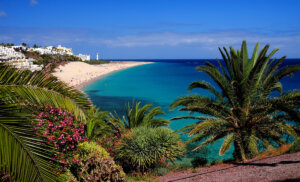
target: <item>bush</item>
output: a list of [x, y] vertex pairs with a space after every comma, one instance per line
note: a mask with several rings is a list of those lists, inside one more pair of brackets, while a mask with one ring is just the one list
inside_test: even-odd
[[40, 110], [35, 117], [39, 120], [33, 122], [35, 125], [36, 130], [36, 134], [39, 135], [44, 136], [46, 142], [54, 147], [56, 153], [53, 154], [53, 158], [57, 159], [60, 162], [65, 165], [71, 164], [77, 149], [77, 145], [85, 140], [84, 133], [84, 125], [76, 121], [74, 116], [70, 113], [62, 110], [58, 108], [48, 106]]
[[211, 162], [211, 165], [221, 164], [225, 162], [221, 159], [216, 159], [218, 160], [213, 160], [215, 161]]
[[71, 168], [71, 171], [76, 178], [80, 181], [111, 181], [118, 182], [125, 181], [125, 174], [120, 166], [116, 165], [113, 160], [105, 150], [105, 149], [98, 145], [94, 142], [84, 142], [78, 146], [78, 154], [74, 157], [78, 164], [74, 164]]
[[201, 157], [197, 157], [191, 161], [193, 168], [204, 166], [208, 163], [208, 160], [205, 158]]
[[142, 127], [138, 127], [121, 136], [120, 140], [116, 145], [116, 158], [128, 172], [137, 171], [143, 172], [154, 168], [168, 165], [167, 159], [172, 161], [179, 157], [184, 155], [185, 150], [185, 146], [180, 140], [179, 135], [175, 133], [171, 130], [167, 128], [154, 128]]
[[94, 142], [84, 142], [78, 145], [79, 149], [77, 156], [80, 156], [80, 159], [85, 160], [89, 159], [88, 158], [88, 155], [91, 153], [96, 151], [100, 157], [107, 158], [109, 155], [107, 151], [102, 147], [99, 145], [98, 145]]
[[68, 170], [64, 173], [65, 174], [60, 175], [60, 181], [69, 182], [77, 182], [77, 180], [73, 174]]
[[293, 153], [300, 152], [300, 138], [297, 138], [293, 143], [289, 150], [289, 153]]
[[154, 171], [156, 175], [161, 176], [167, 175], [166, 174], [170, 171], [166, 168], [165, 168], [159, 167], [161, 168], [156, 168]]
[[171, 171], [180, 171], [190, 169], [192, 166], [191, 162], [189, 160], [186, 160], [182, 161], [178, 162], [178, 161], [174, 164], [170, 164], [167, 168]]

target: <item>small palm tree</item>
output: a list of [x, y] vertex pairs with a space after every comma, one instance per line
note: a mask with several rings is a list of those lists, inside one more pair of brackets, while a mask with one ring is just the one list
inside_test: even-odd
[[161, 118], [156, 118], [157, 115], [164, 114], [160, 107], [154, 107], [150, 104], [147, 104], [140, 108], [141, 104], [141, 102], [137, 102], [136, 104], [134, 100], [133, 101], [131, 106], [128, 102], [126, 113], [126, 119], [124, 115], [121, 119], [115, 112], [115, 115], [111, 114], [110, 115], [109, 123], [114, 127], [120, 130], [125, 130], [133, 128], [140, 126], [146, 126], [153, 127], [168, 126], [169, 122], [168, 120]]
[[107, 112], [100, 112], [98, 108], [93, 107], [88, 111], [87, 118], [86, 131], [88, 139], [91, 140], [96, 137], [98, 137], [109, 134], [113, 133], [113, 129], [107, 122], [108, 116], [109, 118], [109, 113]]
[[47, 104], [67, 110], [75, 114], [81, 121], [85, 122], [85, 111], [90, 108], [91, 103], [83, 93], [70, 87], [59, 81], [55, 77], [38, 72], [23, 71], [0, 64], [0, 171], [4, 171], [12, 180], [19, 181], [56, 181], [58, 180], [54, 164], [50, 164], [51, 159], [52, 149], [50, 146], [38, 144], [44, 140], [36, 135], [33, 129], [32, 121], [34, 121], [34, 111], [28, 108], [32, 105], [46, 106]]
[[293, 127], [285, 122], [286, 118], [297, 120], [299, 121], [299, 117], [300, 95], [300, 91], [292, 91], [276, 97], [272, 97], [269, 95], [275, 91], [282, 92], [282, 86], [280, 80], [287, 76], [300, 71], [300, 66], [296, 65], [279, 68], [285, 57], [283, 57], [278, 60], [274, 59], [270, 60], [278, 49], [273, 50], [268, 56], [267, 53], [270, 45], [266, 45], [259, 53], [259, 42], [255, 47], [251, 58], [249, 61], [246, 43], [244, 40], [240, 49], [236, 51], [230, 46], [230, 53], [224, 46], [224, 52], [219, 48], [226, 66], [223, 66], [218, 59], [219, 68], [208, 62], [204, 65], [196, 68], [197, 71], [203, 72], [209, 75], [219, 88], [215, 89], [212, 85], [204, 81], [195, 81], [189, 86], [189, 90], [196, 88], [206, 89], [212, 93], [214, 97], [195, 95], [180, 97], [170, 105], [171, 110], [182, 105], [180, 110], [200, 113], [203, 116], [188, 116], [173, 118], [174, 119], [193, 118], [199, 121], [187, 126], [180, 130], [194, 137], [186, 142], [202, 141], [202, 143], [195, 150], [221, 139], [225, 139], [218, 154], [222, 155], [234, 144], [234, 157], [238, 160], [245, 160], [259, 153], [258, 144], [262, 145], [266, 148], [272, 148], [283, 143], [283, 135], [286, 134], [296, 137], [297, 135]]

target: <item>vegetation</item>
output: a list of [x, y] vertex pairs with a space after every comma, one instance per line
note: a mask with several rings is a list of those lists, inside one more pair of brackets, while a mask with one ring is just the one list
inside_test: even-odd
[[57, 160], [61, 163], [61, 170], [65, 170], [63, 168], [71, 164], [74, 160], [74, 156], [77, 152], [77, 145], [87, 139], [84, 135], [84, 125], [77, 120], [70, 112], [64, 111], [58, 108], [50, 107], [52, 106], [48, 106], [40, 109], [36, 108], [33, 108], [37, 110], [36, 117], [38, 121], [34, 123], [36, 130], [36, 134], [45, 137], [45, 142], [40, 142], [41, 145], [48, 143], [54, 148], [55, 152], [52, 157]]
[[[181, 105], [183, 107], [179, 110], [194, 112], [202, 114], [201, 116], [189, 116], [173, 118], [174, 119], [191, 118], [199, 120], [194, 124], [189, 125], [180, 130], [192, 137], [188, 142], [201, 141], [202, 143], [193, 150], [196, 150], [223, 138], [223, 143], [218, 154], [222, 155], [229, 150], [233, 143], [234, 149], [234, 156], [236, 160], [245, 160], [259, 154], [258, 143], [265, 149], [271, 149], [284, 143], [283, 135], [289, 135], [296, 138], [297, 134], [291, 125], [284, 121], [299, 121], [300, 91], [292, 91], [282, 94], [282, 87], [280, 80], [285, 77], [300, 71], [300, 65], [295, 65], [278, 68], [286, 58], [274, 59], [270, 60], [278, 49], [274, 49], [270, 54], [266, 54], [270, 45], [266, 45], [259, 53], [259, 44], [256, 45], [251, 58], [249, 61], [246, 43], [244, 40], [240, 50], [234, 50], [231, 46], [229, 52], [225, 47], [223, 51], [219, 49], [226, 65], [222, 65], [218, 60], [218, 67], [208, 62], [205, 65], [197, 67], [196, 70], [208, 74], [218, 87], [216, 90], [211, 84], [204, 81], [195, 81], [189, 86], [189, 90], [196, 88], [206, 89], [212, 93], [213, 97], [196, 95], [186, 96], [179, 98], [170, 105], [171, 110]], [[271, 94], [276, 91], [279, 91], [281, 95], [272, 98]]]
[[127, 121], [123, 115], [123, 118], [119, 118], [116, 113], [115, 116], [111, 114], [110, 116], [111, 116], [109, 120], [110, 124], [117, 128], [118, 130], [123, 131], [137, 127], [142, 126], [157, 127], [164, 126], [168, 126], [169, 122], [168, 120], [161, 118], [155, 118], [157, 115], [164, 114], [160, 107], [154, 107], [150, 104], [147, 104], [140, 108], [141, 104], [141, 102], [137, 102], [133, 101], [131, 106], [128, 102], [126, 111], [126, 115]]
[[300, 152], [300, 138], [297, 138], [292, 144], [288, 152], [291, 153]]
[[[177, 117], [172, 119], [192, 118], [199, 120], [195, 124], [189, 125], [179, 130], [192, 136], [188, 141], [187, 149], [193, 149], [198, 151], [193, 153], [186, 153], [187, 158], [195, 157], [193, 161], [174, 161], [185, 155], [185, 145], [177, 133], [165, 127], [169, 125], [169, 121], [159, 117], [163, 112], [160, 107], [155, 107], [150, 104], [143, 105], [139, 102], [128, 103], [126, 110], [126, 116], [120, 118], [117, 113], [113, 114], [97, 109], [89, 100], [84, 93], [66, 85], [47, 73], [52, 71], [57, 66], [73, 59], [73, 57], [57, 55], [41, 55], [36, 52], [29, 52], [22, 50], [27, 56], [35, 58], [38, 64], [44, 65], [45, 72], [35, 72], [20, 70], [0, 64], [0, 181], [132, 181], [136, 180], [157, 181], [157, 175], [161, 176], [173, 170], [185, 170], [189, 168], [210, 165], [205, 157], [209, 152], [207, 145], [221, 139], [223, 143], [220, 149], [220, 155], [224, 154], [233, 144], [235, 160], [245, 160], [254, 156], [259, 153], [263, 156], [299, 151], [299, 137], [293, 144], [282, 145], [288, 140], [294, 140], [299, 132], [299, 115], [300, 95], [299, 91], [293, 91], [286, 93], [282, 93], [281, 79], [300, 70], [299, 66], [280, 67], [285, 57], [278, 60], [274, 59], [270, 60], [277, 50], [277, 48], [267, 55], [268, 45], [258, 52], [258, 43], [249, 61], [245, 41], [240, 50], [236, 51], [231, 47], [229, 53], [226, 48], [220, 51], [225, 63], [218, 66], [208, 63], [196, 69], [208, 74], [218, 86], [217, 90], [210, 84], [203, 81], [197, 81], [192, 83], [188, 89], [200, 88], [209, 90], [213, 97], [194, 95], [179, 98], [171, 105], [171, 109], [181, 106], [181, 110], [199, 113], [203, 115]], [[273, 91], [279, 91], [279, 96], [274, 96]], [[123, 169], [130, 175], [125, 176]], [[214, 161], [218, 163], [223, 161]]]
[[105, 149], [98, 145], [94, 142], [84, 142], [79, 145], [79, 149], [77, 153], [79, 153], [74, 158], [79, 160], [71, 168], [71, 173], [76, 177], [78, 181], [111, 181], [118, 182], [125, 181], [125, 174], [120, 166], [116, 165], [113, 160], [106, 151]]
[[6, 47], [11, 47], [15, 45], [12, 43], [8, 43], [4, 44], [6, 43], [1, 43], [0, 45]]
[[28, 57], [32, 58], [36, 60], [34, 63], [34, 64], [43, 65], [43, 70], [44, 72], [48, 72], [50, 73], [54, 71], [54, 69], [60, 65], [63, 65], [71, 61], [80, 61], [82, 60], [78, 57], [73, 55], [66, 55], [54, 54], [56, 55], [48, 54], [40, 54], [40, 53], [35, 51], [19, 50], [20, 51], [27, 57]]
[[109, 135], [113, 133], [114, 133], [114, 129], [106, 123], [109, 116], [108, 112], [100, 112], [98, 108], [93, 107], [88, 111], [87, 118], [87, 124], [86, 126], [87, 136], [89, 140], [93, 140], [104, 136], [105, 135]]
[[117, 154], [115, 157], [122, 165], [128, 172], [137, 171], [141, 172], [148, 171], [155, 168], [160, 167], [167, 165], [167, 160], [172, 161], [179, 157], [184, 155], [185, 148], [183, 143], [180, 141], [180, 137], [175, 133], [171, 130], [167, 128], [151, 128], [142, 126], [133, 129], [126, 134], [122, 136], [117, 144], [115, 149]]
[[35, 130], [31, 122], [36, 120], [33, 112], [30, 108], [33, 106], [46, 106], [48, 104], [65, 109], [73, 113], [80, 120], [84, 121], [85, 117], [84, 110], [88, 109], [91, 104], [83, 93], [67, 86], [63, 83], [59, 81], [54, 77], [38, 72], [23, 71], [0, 64], [0, 141], [0, 171], [4, 171], [12, 179], [18, 181], [56, 181], [58, 177], [56, 171], [54, 163], [49, 163], [52, 161], [53, 149], [49, 144], [42, 145], [38, 142], [44, 142], [45, 139], [35, 134]]
[[197, 157], [191, 161], [193, 168], [201, 167], [202, 166], [206, 166], [204, 165], [208, 164], [208, 160], [206, 158], [202, 157]]
[[108, 60], [92, 60], [88, 61], [84, 61], [85, 63], [94, 65], [103, 64], [110, 63], [110, 61]]

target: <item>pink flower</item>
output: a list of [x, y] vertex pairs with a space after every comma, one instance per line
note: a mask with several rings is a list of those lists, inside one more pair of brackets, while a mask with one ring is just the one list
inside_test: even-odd
[[78, 163], [80, 161], [78, 159], [74, 158], [73, 157], [73, 161], [72, 159], [73, 163]]
[[41, 112], [38, 116], [38, 117], [42, 117], [43, 116], [43, 112]]
[[62, 135], [57, 139], [60, 140], [64, 138], [64, 134], [60, 134]]
[[53, 135], [52, 135], [47, 138], [47, 139], [51, 141], [55, 140], [57, 138]]
[[67, 135], [66, 139], [69, 141], [72, 141], [72, 139], [70, 135]]

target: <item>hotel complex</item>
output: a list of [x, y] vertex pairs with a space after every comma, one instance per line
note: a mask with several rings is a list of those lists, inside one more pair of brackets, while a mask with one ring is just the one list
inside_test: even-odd
[[32, 63], [36, 60], [27, 57], [22, 53], [15, 50], [17, 49], [24, 50], [28, 51], [37, 52], [41, 54], [60, 55], [71, 55], [79, 57], [83, 61], [90, 61], [90, 55], [86, 54], [82, 54], [76, 55], [73, 54], [72, 48], [67, 48], [60, 45], [56, 46], [58, 47], [50, 46], [46, 47], [30, 48], [22, 46], [13, 46], [9, 47], [5, 46], [0, 46], [0, 62], [6, 62], [13, 66], [17, 68], [28, 69], [32, 71], [37, 71], [42, 69], [42, 66], [39, 66]]
[[0, 62], [7, 62], [17, 68], [26, 69], [28, 69], [32, 71], [38, 71], [42, 69], [42, 66], [39, 66], [32, 63], [35, 61], [34, 59], [25, 57], [25, 55], [20, 52], [15, 51], [15, 48], [21, 48], [19, 47], [25, 48], [21, 46], [6, 47], [2, 46], [0, 46]]

